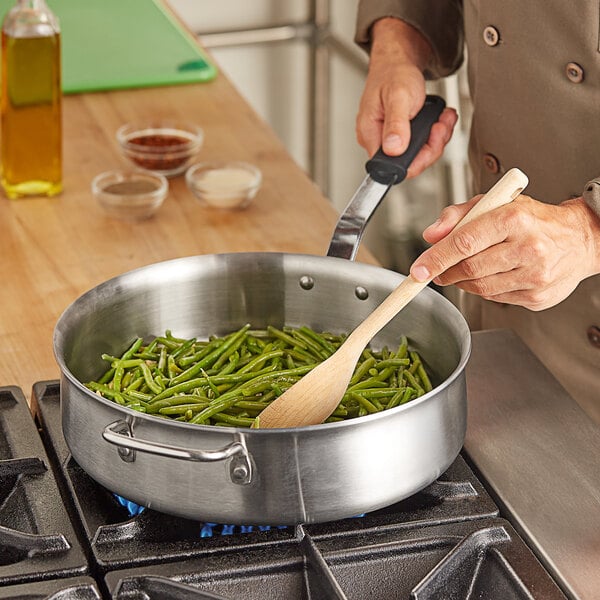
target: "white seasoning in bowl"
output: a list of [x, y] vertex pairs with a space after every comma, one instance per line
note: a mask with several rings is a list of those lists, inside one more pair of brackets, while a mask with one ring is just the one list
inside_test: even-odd
[[200, 164], [190, 168], [186, 177], [191, 190], [203, 201], [210, 206], [221, 208], [239, 208], [245, 206], [255, 195], [261, 183], [261, 176], [260, 171], [251, 165], [243, 163], [230, 163], [216, 164]]

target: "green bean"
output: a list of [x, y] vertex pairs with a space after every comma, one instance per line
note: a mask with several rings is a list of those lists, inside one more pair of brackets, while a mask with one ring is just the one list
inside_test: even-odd
[[237, 338], [234, 343], [231, 344], [227, 350], [222, 352], [221, 354], [213, 364], [213, 368], [220, 369], [228, 360], [230, 356], [237, 352], [239, 348], [245, 340], [247, 336], [243, 335]]
[[253, 424], [254, 420], [253, 418], [237, 417], [226, 414], [222, 412], [214, 415], [214, 420], [220, 424], [222, 423], [233, 426], [242, 427], [249, 427]]
[[163, 391], [159, 384], [154, 381], [151, 371], [149, 367], [145, 362], [138, 366], [140, 366], [146, 384], [150, 390], [156, 394], [158, 394]]
[[401, 359], [397, 358], [389, 358], [380, 361], [376, 363], [375, 368], [378, 372], [386, 368], [393, 367], [406, 366], [410, 365], [410, 359], [406, 358]]
[[306, 346], [293, 337], [283, 331], [279, 330], [272, 326], [268, 326], [267, 330], [269, 334], [284, 341], [290, 346], [295, 347], [293, 346], [298, 345], [302, 348], [306, 350]]
[[174, 385], [189, 380], [199, 373], [204, 368], [213, 364], [223, 352], [227, 350], [231, 346], [241, 337], [245, 336], [250, 326], [246, 324], [244, 327], [229, 336], [225, 342], [198, 362], [187, 369], [172, 379], [170, 384]]
[[171, 379], [177, 375], [177, 374], [182, 373], [182, 369], [178, 366], [175, 360], [172, 355], [167, 355], [167, 372]]
[[141, 359], [145, 360], [156, 361], [159, 359], [159, 355], [155, 353], [149, 352], [145, 350], [144, 351], [136, 352], [134, 355], [135, 359]]
[[113, 400], [119, 404], [124, 405], [125, 401], [122, 396], [119, 392], [114, 390], [105, 384], [99, 384], [95, 382], [91, 382], [87, 384], [88, 388], [96, 392], [109, 399]]
[[376, 359], [372, 356], [360, 362], [356, 369], [349, 383], [349, 386], [352, 386], [359, 382], [369, 371], [376, 363]]
[[294, 330], [292, 337], [296, 338], [296, 340], [300, 340], [306, 347], [307, 350], [314, 355], [317, 359], [322, 360], [328, 358], [329, 354], [316, 342], [311, 338], [299, 330]]
[[168, 349], [172, 351], [176, 350], [179, 346], [179, 343], [178, 343], [170, 339], [166, 336], [162, 337], [157, 337], [156, 339], [160, 344], [164, 346]]
[[227, 365], [220, 370], [216, 375], [220, 377], [234, 372], [238, 368], [239, 364], [239, 353], [236, 351], [231, 357], [230, 355]]
[[143, 342], [143, 338], [140, 337], [135, 340], [129, 348], [129, 349], [125, 351], [123, 355], [121, 356], [121, 360], [127, 360], [133, 357], [134, 353], [139, 350]]
[[355, 391], [366, 388], [379, 387], [383, 388], [388, 387], [385, 382], [375, 377], [371, 377], [361, 381], [355, 384], [348, 387], [348, 391]]
[[417, 381], [413, 374], [409, 370], [403, 371], [403, 376], [410, 385], [417, 390], [418, 397], [422, 395], [426, 392], [421, 385]]
[[398, 405], [404, 404], [410, 400], [413, 394], [417, 395], [416, 394], [416, 390], [408, 387], [403, 390], [399, 390], [391, 399], [388, 403], [386, 408], [389, 409], [393, 408]]
[[315, 331], [305, 326], [301, 326], [298, 331], [302, 334], [313, 340], [323, 348], [324, 348], [328, 355], [332, 354], [337, 350], [336, 346], [329, 341], [323, 336]]
[[181, 405], [162, 407], [158, 412], [164, 415], [175, 415], [184, 414], [190, 411], [193, 413], [205, 409], [208, 403], [202, 403], [188, 404], [190, 403]]
[[114, 377], [115, 372], [115, 368], [111, 368], [99, 379], [99, 383], [107, 383], [111, 381]]
[[250, 361], [243, 367], [238, 370], [238, 373], [245, 373], [249, 372], [254, 371], [260, 366], [264, 363], [274, 358], [282, 356], [285, 353], [281, 350], [274, 350], [272, 351], [263, 353]]
[[122, 379], [125, 373], [123, 365], [117, 363], [117, 367], [116, 365], [113, 380], [113, 389], [117, 392], [121, 392], [121, 385]]
[[188, 351], [192, 348], [196, 341], [193, 337], [192, 339], [182, 342], [177, 349], [172, 352], [172, 355], [176, 362], [180, 357], [187, 355]]
[[137, 391], [138, 390], [127, 390], [127, 388], [124, 392], [127, 396], [135, 399], [139, 401], [140, 400], [144, 400], [142, 401], [148, 402], [152, 399], [152, 395]]
[[158, 345], [158, 340], [155, 338], [145, 349], [146, 352], [150, 353], [154, 353]]
[[241, 400], [236, 402], [235, 406], [246, 410], [256, 410], [261, 411], [268, 406], [268, 402], [263, 402], [252, 400]]
[[208, 384], [208, 385], [213, 393], [214, 397], [218, 397], [221, 395], [219, 390], [209, 377], [203, 369], [202, 371], [201, 371], [206, 380]]
[[193, 354], [188, 355], [180, 359], [179, 364], [182, 368], [197, 362], [206, 356], [216, 348], [222, 344], [224, 340], [216, 339], [204, 345], [197, 351]]
[[135, 378], [132, 374], [132, 379], [131, 383], [127, 386], [125, 390], [126, 392], [130, 392], [134, 390], [136, 390], [143, 384], [144, 380], [143, 376], [142, 376]]
[[371, 403], [376, 407], [377, 411], [381, 411], [385, 408], [384, 407], [377, 397], [373, 396], [369, 398]]
[[409, 371], [414, 375], [418, 376], [423, 387], [426, 392], [431, 391], [432, 385], [428, 376], [425, 370], [420, 357], [416, 351], [410, 351], [410, 355], [413, 362]]
[[379, 412], [376, 406], [360, 394], [355, 392], [351, 392], [351, 397], [359, 403], [361, 407], [365, 409], [369, 413], [374, 413]]
[[407, 336], [403, 336], [402, 335], [400, 344], [398, 349], [395, 354], [396, 358], [403, 358], [407, 356], [408, 350], [408, 341], [406, 337]]
[[209, 398], [192, 395], [186, 395], [177, 396], [158, 401], [150, 402], [148, 404], [147, 411], [150, 413], [158, 413], [163, 408], [195, 403], [203, 407], [209, 404]]

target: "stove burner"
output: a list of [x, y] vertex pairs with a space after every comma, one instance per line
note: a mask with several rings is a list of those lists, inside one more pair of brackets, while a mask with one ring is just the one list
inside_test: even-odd
[[279, 526], [275, 527], [267, 525], [251, 526], [253, 525], [244, 525], [238, 526], [229, 524], [229, 525], [213, 523], [204, 523], [201, 529], [200, 536], [203, 538], [212, 537], [215, 528], [221, 527], [221, 535], [234, 535], [238, 533], [244, 534], [251, 533], [257, 530], [263, 532], [269, 531], [273, 529], [287, 529], [287, 526]]
[[[20, 536], [56, 536], [57, 545], [39, 546], [48, 553], [28, 553], [16, 564], [0, 565], [0, 598], [33, 597], [103, 598], [117, 600], [172, 598], [198, 599], [291, 600], [298, 598], [317, 598], [325, 600], [409, 600], [485, 598], [491, 600], [566, 600], [560, 590], [507, 520], [498, 517], [498, 508], [460, 456], [439, 480], [418, 494], [389, 507], [360, 516], [334, 522], [292, 527], [260, 527], [223, 525], [193, 521], [158, 512], [118, 498], [89, 477], [71, 457], [62, 432], [58, 382], [36, 383], [32, 399], [46, 452], [41, 445], [27, 407], [0, 388], [0, 481], [0, 533], [0, 556], [12, 556], [3, 551], [1, 526], [20, 524]], [[92, 584], [84, 596], [61, 594], [80, 575], [89, 574]], [[80, 566], [73, 566], [74, 549], [79, 544], [68, 518], [61, 520], [61, 511], [68, 513], [86, 551]], [[14, 406], [24, 406], [28, 429], [14, 431]], [[40, 587], [59, 578], [62, 585]], [[29, 509], [26, 503], [44, 500]], [[71, 548], [60, 547], [63, 537]], [[29, 439], [38, 446], [23, 446]], [[13, 548], [18, 546], [8, 534]]]
[[[202, 538], [212, 537], [217, 528], [221, 527], [220, 535], [234, 535], [238, 533], [251, 533], [256, 530], [264, 532], [273, 529], [287, 529], [287, 526], [280, 526], [274, 527], [267, 525], [251, 526], [253, 525], [243, 525], [223, 524], [204, 522], [206, 523], [198, 523], [201, 527], [199, 536]], [[120, 505], [127, 509], [129, 516], [133, 518], [139, 515], [147, 508], [127, 499], [115, 493], [112, 494]]]
[[113, 492], [113, 495], [120, 505], [126, 508], [128, 513], [130, 517], [134, 517], [140, 514], [147, 508], [127, 499]]

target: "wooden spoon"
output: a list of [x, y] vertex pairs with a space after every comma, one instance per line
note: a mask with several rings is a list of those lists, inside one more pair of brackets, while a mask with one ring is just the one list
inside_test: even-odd
[[[322, 423], [337, 407], [346, 390], [362, 351], [376, 334], [412, 300], [431, 280], [424, 282], [417, 282], [409, 275], [365, 320], [356, 327], [334, 354], [317, 366], [275, 400], [259, 414], [258, 428], [279, 428], [296, 427]], [[514, 168], [506, 173], [478, 202], [454, 228], [459, 227], [487, 212], [510, 202], [516, 198], [528, 184], [528, 177], [518, 169]]]

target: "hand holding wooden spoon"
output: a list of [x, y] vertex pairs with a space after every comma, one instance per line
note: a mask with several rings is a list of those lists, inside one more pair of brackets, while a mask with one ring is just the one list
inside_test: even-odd
[[[258, 418], [259, 428], [283, 428], [319, 424], [329, 417], [338, 405], [345, 392], [361, 353], [374, 336], [394, 317], [430, 282], [417, 282], [409, 275], [371, 314], [356, 327], [337, 351], [326, 360], [318, 365], [262, 411]], [[513, 168], [502, 177], [457, 224], [457, 228], [485, 213], [512, 201], [521, 193], [528, 183], [527, 177], [519, 169]]]

